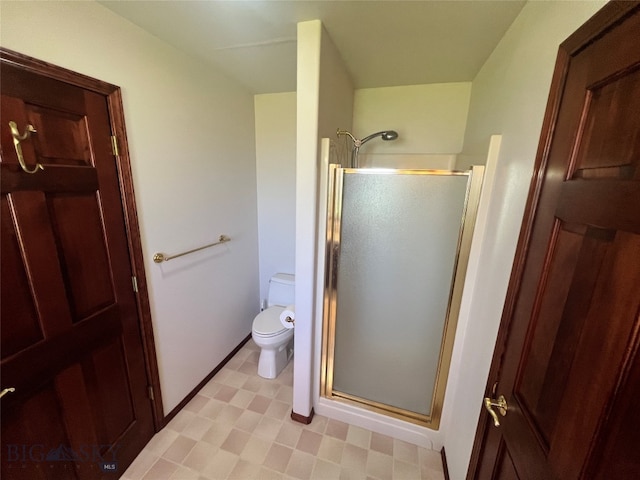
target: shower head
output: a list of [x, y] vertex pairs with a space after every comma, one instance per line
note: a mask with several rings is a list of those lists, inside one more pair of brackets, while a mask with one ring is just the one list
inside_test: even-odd
[[360, 146], [370, 140], [379, 136], [385, 141], [390, 141], [398, 139], [398, 133], [393, 130], [383, 131], [377, 132], [366, 137], [360, 141]]
[[398, 138], [398, 134], [396, 131], [390, 130], [391, 131], [387, 131], [383, 132], [382, 136], [382, 140], [387, 141], [394, 140]]
[[345, 135], [351, 138], [353, 145], [351, 159], [351, 167], [358, 168], [358, 155], [360, 147], [365, 143], [370, 140], [377, 137], [381, 137], [385, 141], [390, 141], [398, 139], [398, 133], [393, 130], [389, 130], [377, 132], [370, 135], [362, 139], [356, 139], [349, 131], [337, 129], [337, 135], [339, 137]]

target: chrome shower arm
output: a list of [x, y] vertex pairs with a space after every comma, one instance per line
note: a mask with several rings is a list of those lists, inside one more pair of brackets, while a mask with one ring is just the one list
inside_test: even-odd
[[347, 135], [351, 138], [353, 143], [351, 159], [351, 168], [359, 168], [359, 164], [358, 159], [359, 149], [363, 144], [372, 139], [379, 136], [385, 141], [394, 140], [398, 138], [398, 133], [393, 130], [388, 130], [377, 132], [368, 136], [363, 139], [358, 139], [354, 137], [351, 133], [345, 130], [340, 130], [338, 127], [337, 132], [337, 136]]
[[353, 142], [355, 147], [359, 147], [362, 143], [362, 141], [358, 139], [357, 139], [349, 132], [345, 130], [343, 130], [337, 129], [337, 136], [347, 135], [351, 138]]

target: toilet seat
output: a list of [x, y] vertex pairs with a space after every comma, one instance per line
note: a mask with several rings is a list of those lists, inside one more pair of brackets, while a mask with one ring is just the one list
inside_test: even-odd
[[280, 314], [284, 311], [284, 307], [276, 306], [272, 306], [259, 313], [254, 320], [252, 329], [254, 334], [265, 338], [277, 336], [288, 330], [284, 327], [280, 321]]

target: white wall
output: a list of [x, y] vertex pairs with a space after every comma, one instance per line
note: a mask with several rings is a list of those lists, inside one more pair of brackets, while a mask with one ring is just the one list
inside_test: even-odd
[[362, 148], [362, 154], [367, 149], [373, 152], [402, 153], [457, 153], [462, 150], [472, 85], [471, 82], [460, 82], [374, 88], [356, 89], [354, 99], [353, 131], [359, 139], [377, 131], [391, 129], [399, 132], [399, 138], [394, 141], [372, 141]]
[[373, 133], [384, 130], [396, 130], [399, 135], [396, 141], [383, 141], [379, 138], [370, 140], [360, 150], [359, 158], [361, 166], [368, 166], [398, 168], [449, 168], [450, 165], [436, 164], [432, 162], [455, 160], [455, 155], [462, 150], [471, 90], [471, 82], [462, 82], [360, 89], [355, 91], [354, 104], [353, 132], [356, 138], [363, 138]]
[[[171, 410], [251, 331], [251, 322], [258, 309], [258, 266], [254, 124], [253, 96], [203, 63], [190, 58], [94, 2], [2, 2], [2, 46], [120, 86], [122, 91], [151, 306], [165, 413]], [[174, 253], [215, 241], [223, 233], [231, 236], [232, 242], [158, 266], [151, 261], [154, 251]]]
[[528, 2], [474, 80], [463, 152], [470, 158], [485, 158], [491, 134], [502, 134], [502, 142], [496, 167], [495, 182], [490, 201], [486, 232], [482, 245], [476, 280], [470, 302], [470, 320], [457, 337], [454, 353], [462, 365], [459, 377], [450, 379], [445, 404], [451, 404], [452, 415], [447, 425], [445, 445], [450, 475], [453, 480], [465, 478], [507, 287], [529, 185], [556, 56], [559, 44], [606, 3], [601, 1], [577, 2], [535, 2]]
[[[318, 134], [319, 138], [334, 137], [338, 126], [344, 126], [348, 129], [352, 129], [354, 97], [354, 89], [353, 82], [338, 50], [326, 30], [322, 27], [321, 34], [321, 45], [319, 91], [319, 105]], [[316, 145], [318, 154], [317, 161], [320, 153], [320, 141]]]
[[295, 192], [296, 158], [296, 92], [256, 95], [255, 102], [257, 193], [259, 245], [260, 299], [266, 299], [268, 292], [268, 280], [274, 273], [293, 273], [295, 268]]
[[320, 139], [324, 136], [334, 135], [338, 126], [351, 127], [353, 99], [353, 86], [338, 52], [319, 20], [298, 23], [297, 84], [297, 139], [296, 180], [296, 322], [294, 340], [294, 378], [293, 411], [299, 415], [308, 416], [313, 406], [315, 345], [316, 307], [316, 260], [317, 211], [320, 156]]

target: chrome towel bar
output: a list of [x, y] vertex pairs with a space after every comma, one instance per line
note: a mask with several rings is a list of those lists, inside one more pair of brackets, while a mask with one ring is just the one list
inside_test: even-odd
[[155, 263], [160, 263], [189, 254], [217, 245], [228, 242], [232, 239], [225, 235], [220, 235], [220, 236], [217, 242], [213, 243], [200, 247], [174, 255], [167, 255], [163, 253], [154, 253], [153, 259]]

